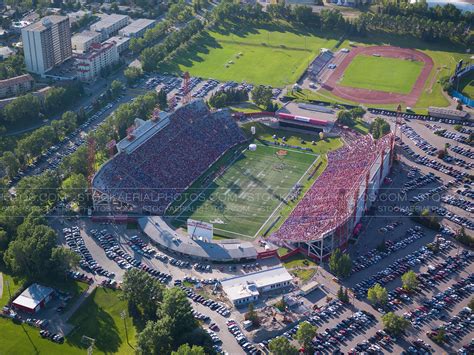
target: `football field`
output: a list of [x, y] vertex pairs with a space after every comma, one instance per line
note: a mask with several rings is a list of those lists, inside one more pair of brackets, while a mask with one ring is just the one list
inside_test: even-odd
[[268, 145], [258, 144], [255, 152], [240, 148], [233, 156], [231, 161], [213, 179], [201, 188], [186, 192], [191, 201], [182, 205], [181, 214], [177, 216], [177, 221], [184, 224], [188, 218], [208, 222], [214, 224], [214, 234], [232, 238], [252, 238], [261, 233], [270, 217], [278, 215], [278, 211], [285, 203], [285, 199], [299, 181], [304, 184], [313, 167], [320, 157], [314, 153], [293, 149], [289, 149]]

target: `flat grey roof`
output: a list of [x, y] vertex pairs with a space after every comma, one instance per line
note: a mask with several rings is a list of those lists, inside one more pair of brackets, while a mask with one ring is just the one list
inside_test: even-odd
[[38, 21], [30, 25], [23, 28], [23, 30], [32, 31], [40, 31], [45, 29], [48, 28], [48, 24], [56, 24], [61, 22], [65, 20], [69, 20], [68, 16], [51, 15], [50, 16], [46, 16], [42, 18]]
[[281, 108], [278, 112], [281, 113], [285, 113], [297, 116], [307, 117], [312, 119], [323, 120], [331, 122], [335, 122], [337, 118], [336, 116], [337, 112], [331, 108], [317, 105], [313, 105], [304, 103], [293, 102], [289, 102]]
[[216, 261], [228, 261], [244, 259], [255, 259], [257, 256], [257, 251], [252, 243], [238, 240], [231, 240], [215, 242], [210, 243], [192, 239], [190, 237], [179, 234], [168, 226], [160, 217], [156, 216], [139, 218], [138, 222], [141, 228], [150, 238], [154, 242], [166, 249], [189, 256]]
[[128, 17], [127, 15], [113, 14], [109, 15], [107, 15], [102, 17], [99, 21], [91, 25], [91, 26], [94, 30], [99, 31], [104, 28], [107, 28], [120, 21]]
[[125, 35], [133, 34], [155, 23], [156, 22], [155, 20], [145, 19], [138, 19], [121, 29], [121, 32]]

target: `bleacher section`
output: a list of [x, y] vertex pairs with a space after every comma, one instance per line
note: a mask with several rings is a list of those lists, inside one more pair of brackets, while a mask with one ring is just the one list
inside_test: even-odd
[[93, 188], [102, 194], [108, 195], [124, 204], [131, 205], [136, 212], [151, 212], [155, 214], [161, 214], [165, 212], [167, 206], [210, 167], [216, 160], [230, 148], [245, 140], [244, 135], [227, 110], [211, 113], [201, 99], [180, 108], [169, 116], [170, 123], [129, 154], [125, 152], [119, 153], [111, 160], [103, 165], [93, 180]]
[[309, 75], [312, 80], [315, 80], [319, 74], [326, 66], [331, 60], [334, 56], [334, 55], [331, 51], [327, 50], [320, 53], [313, 61], [310, 65], [308, 71]]

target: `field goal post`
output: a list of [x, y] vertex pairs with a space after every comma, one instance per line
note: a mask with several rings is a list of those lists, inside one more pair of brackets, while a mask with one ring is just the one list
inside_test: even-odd
[[81, 343], [88, 346], [87, 350], [87, 354], [90, 355], [94, 354], [93, 353], [93, 349], [95, 345], [96, 339], [83, 335], [81, 339]]

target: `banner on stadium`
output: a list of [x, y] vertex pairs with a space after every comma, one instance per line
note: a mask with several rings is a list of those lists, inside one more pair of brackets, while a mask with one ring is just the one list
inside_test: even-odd
[[187, 219], [187, 231], [190, 237], [194, 239], [202, 239], [202, 240], [207, 242], [211, 242], [213, 237], [213, 224], [208, 223], [191, 219]]

